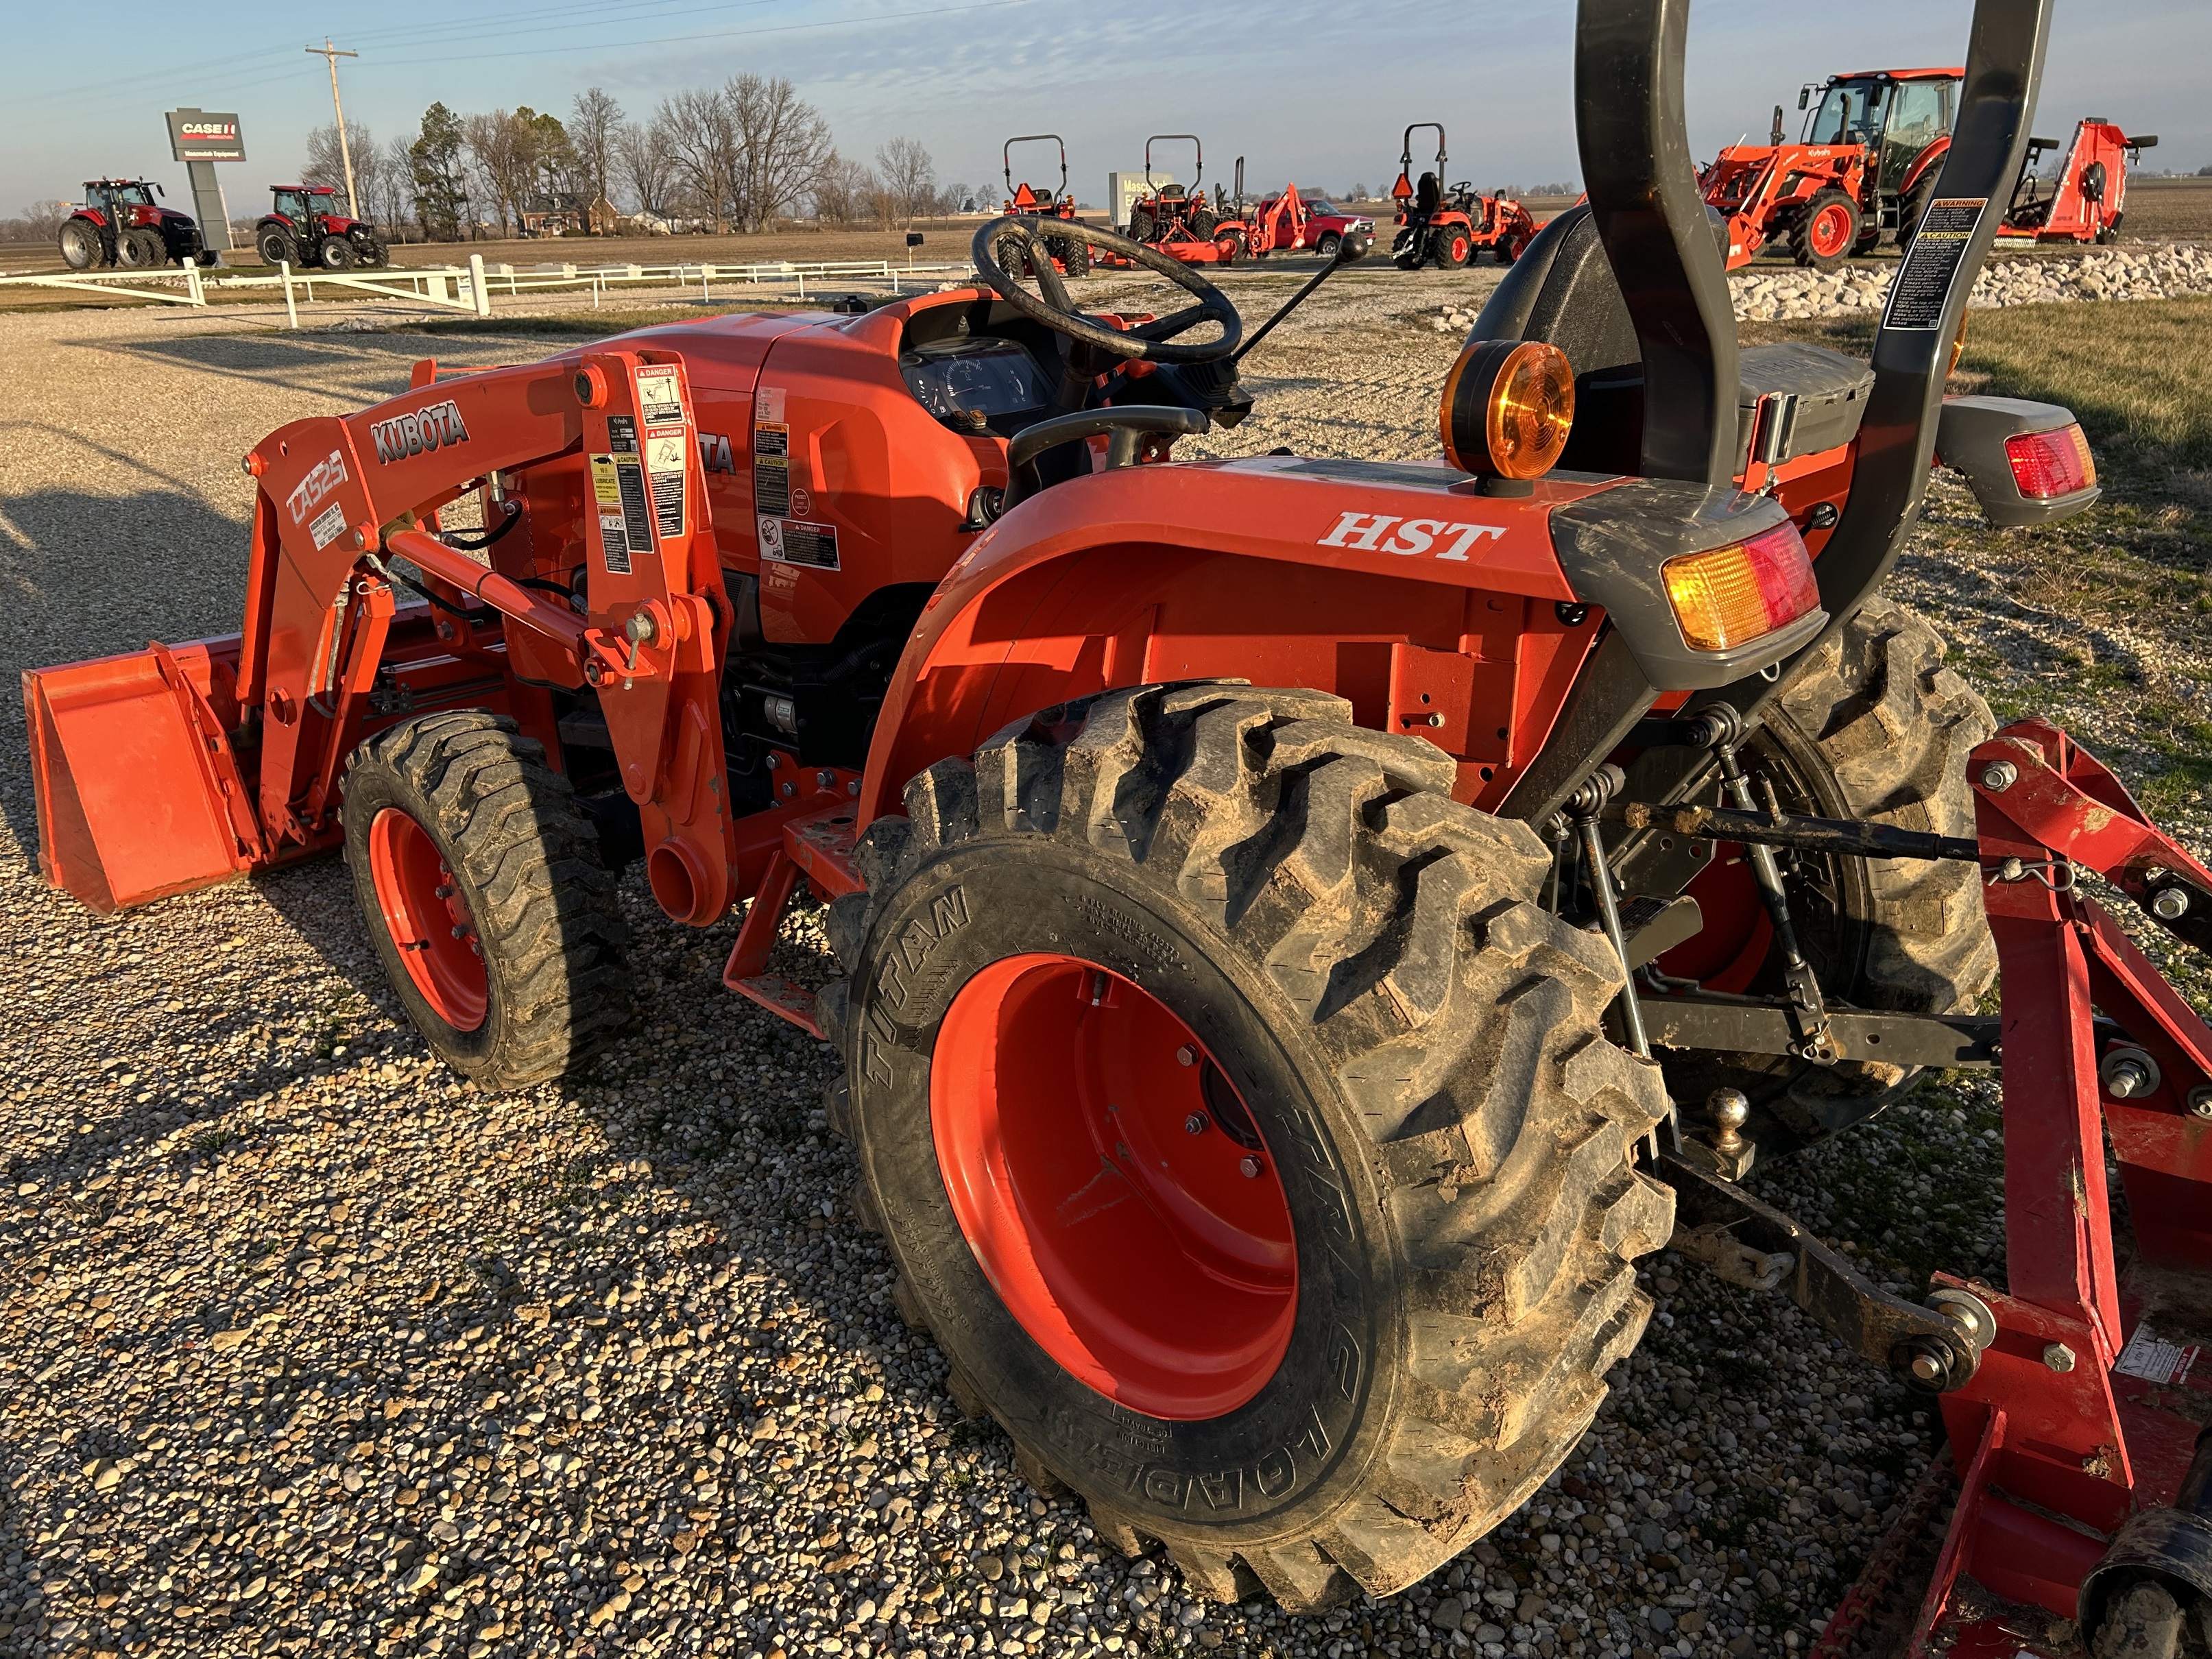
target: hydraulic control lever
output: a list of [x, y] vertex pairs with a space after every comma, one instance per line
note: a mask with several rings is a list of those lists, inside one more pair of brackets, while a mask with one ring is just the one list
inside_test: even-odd
[[1372, 237], [1365, 233], [1348, 231], [1341, 239], [1335, 255], [1255, 332], [1246, 337], [1241, 347], [1228, 361], [1233, 364], [1240, 362], [1282, 320], [1309, 297], [1325, 281], [1338, 270], [1364, 256], [1371, 247]]

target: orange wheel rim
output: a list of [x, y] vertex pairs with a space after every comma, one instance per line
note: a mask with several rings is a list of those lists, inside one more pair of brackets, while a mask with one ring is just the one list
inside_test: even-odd
[[1297, 1307], [1296, 1246], [1285, 1192], [1273, 1158], [1236, 1091], [1182, 1019], [1134, 982], [1077, 957], [1029, 953], [992, 964], [960, 990], [942, 1023], [931, 1066], [933, 1141], [954, 1213], [976, 1260], [1008, 1310], [1055, 1364], [1096, 1391], [1142, 1414], [1176, 1421], [1214, 1419], [1249, 1401], [1275, 1373], [1289, 1345]]
[[477, 928], [466, 899], [434, 842], [411, 815], [397, 807], [386, 807], [373, 820], [368, 839], [372, 879], [382, 920], [415, 988], [439, 1018], [459, 1032], [480, 1028], [489, 1012], [489, 986]]

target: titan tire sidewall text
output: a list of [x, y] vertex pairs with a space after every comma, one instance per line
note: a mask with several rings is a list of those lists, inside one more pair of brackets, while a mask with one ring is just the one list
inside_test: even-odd
[[[854, 981], [846, 1046], [857, 1136], [893, 1249], [940, 1342], [1021, 1439], [1069, 1483], [1126, 1507], [1139, 1526], [1148, 1513], [1195, 1525], [1279, 1533], [1286, 1513], [1332, 1500], [1374, 1455], [1406, 1336], [1395, 1255], [1373, 1232], [1386, 1212], [1371, 1173], [1346, 1151], [1358, 1143], [1345, 1105], [1306, 1082], [1329, 1071], [1318, 1051], [1295, 1052], [1297, 1015], [1231, 944], [1105, 859], [1041, 836], [972, 841], [939, 854], [885, 900]], [[1173, 1421], [1148, 1416], [1107, 1399], [1056, 1364], [1000, 1301], [960, 1229], [939, 1164], [930, 1115], [933, 1057], [948, 1007], [977, 972], [1012, 957], [1042, 953], [1081, 958], [1139, 985], [1182, 1022], [1220, 1065], [1280, 1165], [1296, 1241], [1298, 1300], [1286, 1350], [1274, 1373], [1246, 1403], [1212, 1419]]]

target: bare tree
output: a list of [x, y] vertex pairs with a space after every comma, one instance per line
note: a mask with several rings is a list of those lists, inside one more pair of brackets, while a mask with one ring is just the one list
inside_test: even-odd
[[464, 118], [463, 137], [486, 198], [495, 210], [501, 235], [508, 235], [523, 204], [533, 192], [537, 181], [538, 149], [528, 118], [502, 109]]
[[412, 159], [410, 142], [403, 137], [387, 141], [380, 155], [377, 191], [364, 200], [371, 204], [371, 213], [386, 237], [396, 240], [410, 213]]
[[592, 205], [601, 199], [611, 201], [611, 185], [618, 145], [628, 126], [620, 103], [597, 86], [574, 97], [567, 131], [582, 180], [591, 198], [586, 208], [587, 217]]
[[814, 108], [799, 99], [793, 82], [786, 77], [766, 78], [748, 73], [733, 77], [721, 91], [737, 135], [738, 167], [733, 198], [748, 234], [769, 229], [777, 216], [811, 194], [833, 150], [828, 125]]
[[[374, 218], [378, 215], [377, 204], [386, 187], [389, 161], [364, 124], [349, 120], [346, 123], [347, 138], [352, 156], [355, 191], [362, 207]], [[301, 183], [330, 187], [343, 199], [347, 191], [344, 161], [335, 123], [311, 129], [306, 142], [306, 160], [301, 173]]]
[[617, 134], [615, 154], [623, 186], [640, 213], [659, 216], [665, 212], [675, 173], [665, 125], [659, 120], [640, 124], [624, 123]]
[[876, 153], [876, 171], [888, 200], [885, 229], [910, 227], [915, 218], [933, 210], [936, 199], [933, 159], [920, 140], [901, 136], [879, 146]]
[[0, 229], [0, 240], [52, 243], [64, 222], [73, 212], [71, 203], [47, 198], [30, 204], [18, 217], [6, 222], [4, 229]]
[[855, 223], [872, 214], [873, 199], [878, 187], [874, 175], [864, 164], [832, 151], [823, 164], [811, 193], [817, 220], [825, 225], [842, 227]]
[[655, 125], [661, 132], [673, 178], [720, 234], [727, 229], [729, 205], [735, 198], [740, 143], [730, 103], [721, 91], [694, 89], [679, 93], [662, 103]]

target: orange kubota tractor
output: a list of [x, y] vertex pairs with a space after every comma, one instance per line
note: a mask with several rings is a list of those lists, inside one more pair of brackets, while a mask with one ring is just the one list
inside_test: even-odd
[[[1243, 219], [1243, 162], [1240, 157], [1236, 169], [1236, 204], [1233, 209], [1224, 191], [1210, 202], [1202, 184], [1202, 144], [1194, 134], [1161, 134], [1147, 137], [1145, 153], [1146, 194], [1130, 205], [1128, 239], [1157, 248], [1179, 262], [1188, 264], [1234, 264], [1250, 253], [1253, 228]], [[1152, 181], [1152, 146], [1164, 139], [1193, 143], [1194, 158], [1192, 180], [1188, 185]]]
[[[1057, 134], [1022, 135], [1006, 140], [1001, 154], [1008, 193], [1004, 210], [1006, 215], [1049, 220], [1073, 221], [1077, 211], [1070, 189], [1064, 140]], [[1015, 143], [1025, 143], [1052, 141], [1058, 149], [1061, 183], [1056, 194], [1051, 188], [1036, 189], [1025, 181], [1017, 185], [1012, 174], [1011, 149]], [[1090, 245], [1079, 235], [1059, 235], [1046, 228], [1044, 243], [1061, 275], [1087, 275], [1091, 270]]]
[[1728, 220], [1728, 265], [1735, 269], [1778, 240], [1785, 244], [1797, 264], [1826, 270], [1877, 246], [1885, 232], [1907, 244], [1933, 195], [1953, 129], [1961, 69], [1927, 68], [1857, 72], [1833, 76], [1820, 87], [1800, 88], [1798, 107], [1806, 110], [1815, 89], [1821, 96], [1806, 118], [1802, 143], [1784, 142], [1783, 110], [1777, 106], [1769, 143], [1727, 147], [1699, 175], [1705, 198]]
[[[635, 997], [614, 887], [630, 861], [675, 924], [735, 931], [725, 983], [835, 1044], [847, 1068], [827, 1103], [897, 1272], [897, 1305], [948, 1357], [955, 1399], [1004, 1425], [1031, 1481], [1073, 1487], [1121, 1548], [1161, 1540], [1198, 1593], [1310, 1606], [1410, 1585], [1519, 1507], [1574, 1447], [1650, 1313], [1634, 1262], [1667, 1242], [1729, 1273], [1787, 1252], [1781, 1292], [1942, 1407], [1961, 1490], [1921, 1628], [1958, 1652], [2040, 1652], [1965, 1583], [2124, 1634], [2204, 1597], [2207, 1384], [2144, 1358], [2202, 1340], [2212, 1245], [2212, 1035], [2073, 877], [2086, 866], [2181, 943], [2212, 946], [2212, 872], [2147, 823], [2118, 781], [2047, 725], [1992, 726], [1926, 624], [1881, 592], [1939, 453], [2002, 524], [2063, 520], [2098, 495], [2081, 428], [2059, 407], [1944, 394], [1946, 367], [1998, 213], [1912, 249], [1866, 362], [1804, 343], [1741, 349], [1680, 121], [1684, 0], [1584, 0], [1575, 100], [1588, 202], [1550, 223], [1499, 284], [1439, 392], [1437, 459], [1171, 459], [1174, 441], [1242, 418], [1238, 362], [1259, 338], [1214, 285], [1157, 247], [1068, 223], [1188, 297], [1156, 319], [1083, 313], [1025, 216], [977, 232], [978, 285], [839, 313], [739, 314], [646, 329], [516, 367], [416, 379], [385, 404], [283, 427], [245, 457], [257, 486], [245, 631], [26, 674], [45, 874], [103, 910], [339, 851], [391, 983], [433, 1052], [492, 1089], [551, 1080], [625, 1033]], [[1883, 1291], [1734, 1177], [1883, 1109], [1924, 1068], [1998, 1062], [2008, 1124], [2008, 1289], [1942, 1279], [1928, 1305]], [[2049, 0], [1980, 0], [1944, 195], [1988, 204], [2016, 178], [2049, 24]], [[824, 899], [839, 978], [810, 993], [766, 971], [780, 921], [802, 884]], [[2127, 1183], [2133, 1255], [2115, 1255], [2105, 1134]], [[1977, 1006], [2002, 961], [2003, 1018]]]
[[[1482, 196], [1467, 181], [1444, 185], [1448, 160], [1445, 130], [1440, 123], [1418, 123], [1405, 129], [1400, 172], [1391, 191], [1398, 207], [1391, 258], [1399, 269], [1415, 270], [1425, 264], [1449, 270], [1468, 266], [1485, 250], [1492, 251], [1500, 264], [1511, 264], [1537, 234], [1537, 224], [1520, 203], [1507, 195]], [[1434, 168], [1412, 179], [1411, 133], [1433, 127], [1438, 135]]]

